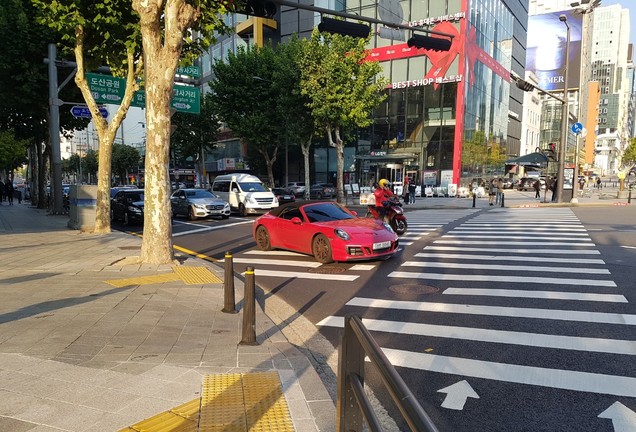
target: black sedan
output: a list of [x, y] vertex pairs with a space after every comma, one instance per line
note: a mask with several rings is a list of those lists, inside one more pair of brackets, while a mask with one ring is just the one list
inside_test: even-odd
[[122, 189], [116, 193], [111, 201], [111, 221], [121, 220], [126, 225], [133, 223], [143, 223], [144, 215], [144, 189]]
[[331, 184], [325, 183], [319, 183], [311, 186], [310, 191], [310, 198], [319, 200], [327, 198], [334, 198], [336, 195], [336, 191], [335, 187]]
[[289, 203], [290, 202], [294, 202], [295, 200], [295, 196], [294, 192], [288, 189], [282, 188], [273, 188], [271, 192], [275, 195], [278, 200], [279, 204]]

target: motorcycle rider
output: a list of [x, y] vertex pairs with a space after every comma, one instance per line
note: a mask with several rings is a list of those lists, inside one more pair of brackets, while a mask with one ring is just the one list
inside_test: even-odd
[[385, 179], [381, 179], [378, 183], [374, 185], [376, 188], [374, 191], [375, 203], [376, 210], [380, 218], [387, 221], [388, 209], [386, 202], [396, 195], [390, 190], [390, 182]]

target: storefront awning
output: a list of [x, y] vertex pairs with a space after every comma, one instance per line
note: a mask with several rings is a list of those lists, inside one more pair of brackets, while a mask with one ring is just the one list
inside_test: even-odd
[[518, 165], [522, 166], [547, 164], [548, 160], [548, 157], [542, 153], [538, 152], [534, 152], [529, 154], [521, 156], [515, 159], [508, 160], [504, 163], [507, 165]]

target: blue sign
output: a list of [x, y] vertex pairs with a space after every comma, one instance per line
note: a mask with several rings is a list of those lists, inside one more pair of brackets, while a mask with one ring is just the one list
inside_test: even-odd
[[[93, 117], [92, 116], [88, 107], [86, 106], [74, 106], [71, 108], [71, 112], [74, 117], [89, 118]], [[109, 114], [106, 108], [104, 107], [100, 107], [99, 110], [103, 118], [107, 118]]]
[[581, 123], [577, 122], [572, 125], [571, 129], [575, 134], [579, 134], [583, 129], [583, 125]]

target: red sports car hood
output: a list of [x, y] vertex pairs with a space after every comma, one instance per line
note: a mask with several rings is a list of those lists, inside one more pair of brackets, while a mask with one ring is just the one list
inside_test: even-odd
[[349, 235], [370, 234], [381, 232], [389, 232], [384, 225], [384, 223], [378, 220], [370, 218], [351, 218], [353, 219], [348, 219], [336, 221], [322, 222], [315, 222], [312, 224], [332, 228], [339, 228], [345, 230]]

